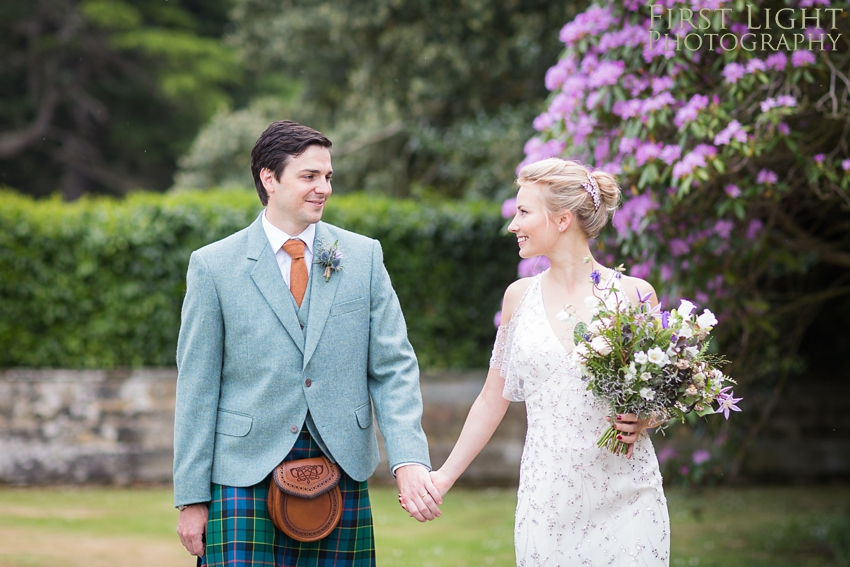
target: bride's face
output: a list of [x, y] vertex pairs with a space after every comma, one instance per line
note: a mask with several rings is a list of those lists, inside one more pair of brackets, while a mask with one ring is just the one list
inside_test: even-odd
[[509, 231], [517, 236], [518, 244], [520, 249], [519, 254], [522, 258], [529, 258], [546, 254], [558, 238], [558, 225], [554, 222], [545, 206], [542, 193], [542, 189], [535, 184], [521, 186], [517, 194], [516, 214], [508, 227]]

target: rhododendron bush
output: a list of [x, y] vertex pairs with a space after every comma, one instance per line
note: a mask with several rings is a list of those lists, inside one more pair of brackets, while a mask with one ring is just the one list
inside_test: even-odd
[[646, 4], [628, 0], [594, 5], [563, 27], [560, 38], [566, 47], [560, 60], [547, 72], [548, 108], [533, 122], [538, 134], [526, 143], [524, 164], [552, 156], [576, 159], [618, 175], [625, 201], [613, 220], [614, 228], [600, 237], [598, 257], [605, 262], [624, 262], [632, 275], [650, 280], [660, 292], [664, 309], [675, 307], [683, 296], [719, 314], [736, 368], [732, 371], [744, 381], [764, 375], [775, 382], [788, 376], [781, 363], [765, 370], [764, 354], [773, 349], [792, 358], [807, 326], [823, 301], [849, 296], [845, 274], [850, 264], [850, 19], [846, 5], [820, 0], [750, 3], [713, 0]]

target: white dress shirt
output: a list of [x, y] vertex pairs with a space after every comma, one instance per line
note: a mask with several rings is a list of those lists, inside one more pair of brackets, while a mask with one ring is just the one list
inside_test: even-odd
[[273, 225], [266, 219], [266, 209], [262, 214], [262, 226], [273, 250], [282, 275], [287, 287], [290, 287], [290, 272], [292, 260], [291, 256], [283, 250], [282, 246], [288, 239], [300, 239], [306, 244], [304, 260], [307, 266], [308, 280], [311, 271], [310, 267], [313, 259], [313, 250], [316, 228], [315, 224], [311, 224], [300, 234], [293, 236], [289, 235]]

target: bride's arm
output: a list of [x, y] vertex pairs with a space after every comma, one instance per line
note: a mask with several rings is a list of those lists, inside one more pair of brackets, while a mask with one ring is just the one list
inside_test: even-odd
[[[443, 495], [447, 492], [487, 443], [504, 416], [510, 403], [503, 395], [505, 381], [501, 374], [500, 364], [489, 369], [485, 384], [470, 410], [457, 443], [446, 461], [440, 469], [431, 473], [433, 482]], [[508, 325], [514, 312], [530, 283], [531, 278], [525, 278], [515, 282], [508, 287], [503, 298], [501, 325]]]
[[431, 473], [432, 480], [442, 495], [446, 493], [487, 443], [504, 416], [510, 402], [502, 396], [504, 381], [497, 366], [490, 369], [484, 387], [470, 410], [457, 443], [446, 461], [440, 469]]

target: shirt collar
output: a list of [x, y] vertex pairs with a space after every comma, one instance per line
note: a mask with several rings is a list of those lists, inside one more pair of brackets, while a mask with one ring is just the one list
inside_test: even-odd
[[261, 216], [263, 229], [268, 239], [274, 253], [278, 252], [286, 241], [290, 239], [295, 238], [302, 240], [306, 246], [312, 256], [316, 229], [316, 224], [311, 224], [303, 231], [299, 234], [294, 236], [290, 235], [271, 224], [266, 217], [266, 210], [264, 209]]

